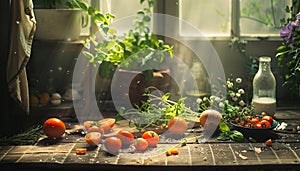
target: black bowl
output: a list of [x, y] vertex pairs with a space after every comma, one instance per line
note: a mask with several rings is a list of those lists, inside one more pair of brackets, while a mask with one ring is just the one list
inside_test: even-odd
[[232, 125], [233, 129], [234, 129], [240, 132], [247, 138], [251, 137], [258, 141], [264, 141], [271, 138], [275, 138], [277, 137], [276, 133], [273, 132], [273, 129], [277, 126], [278, 122], [275, 120], [273, 120], [273, 122], [270, 128], [248, 128], [232, 123], [229, 124]]

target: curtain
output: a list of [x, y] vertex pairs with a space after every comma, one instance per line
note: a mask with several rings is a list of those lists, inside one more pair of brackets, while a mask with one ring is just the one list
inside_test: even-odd
[[32, 0], [11, 0], [11, 26], [10, 43], [8, 60], [7, 67], [7, 78], [10, 96], [16, 101], [25, 112], [29, 114], [29, 93], [27, 77], [26, 72], [26, 66], [29, 60], [31, 52], [31, 48], [34, 35], [36, 28], [36, 22], [33, 11], [33, 5]]

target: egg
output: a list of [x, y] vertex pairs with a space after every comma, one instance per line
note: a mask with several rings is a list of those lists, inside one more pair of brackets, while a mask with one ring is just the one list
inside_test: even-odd
[[60, 105], [61, 103], [61, 98], [62, 98], [60, 94], [58, 93], [54, 93], [52, 94], [51, 95], [51, 101], [50, 99], [51, 103], [51, 104], [56, 105]]

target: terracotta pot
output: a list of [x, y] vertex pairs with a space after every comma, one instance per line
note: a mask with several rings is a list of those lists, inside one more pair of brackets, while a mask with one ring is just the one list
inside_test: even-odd
[[119, 69], [115, 72], [119, 72], [116, 75], [117, 84], [113, 85], [112, 86], [112, 91], [117, 91], [118, 96], [117, 100], [126, 102], [126, 100], [130, 100], [131, 105], [135, 105], [140, 106], [142, 103], [142, 101], [146, 101], [147, 97], [143, 95], [145, 93], [145, 89], [149, 87], [156, 87], [152, 89], [149, 89], [153, 91], [156, 88], [161, 91], [165, 93], [168, 91], [170, 84], [171, 79], [170, 74], [170, 70], [168, 69], [156, 71], [154, 71], [154, 78], [150, 80], [146, 79], [146, 78], [142, 72], [136, 71], [127, 70], [121, 69]]

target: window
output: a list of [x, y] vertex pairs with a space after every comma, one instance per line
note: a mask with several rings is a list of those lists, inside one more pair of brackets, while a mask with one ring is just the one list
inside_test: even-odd
[[[179, 0], [179, 18], [186, 21], [197, 28], [202, 33], [206, 36], [230, 36], [230, 15], [231, 11], [230, 4], [230, 0], [209, 0], [211, 1], [203, 0]], [[197, 36], [184, 24], [180, 24], [180, 35], [185, 36]]]
[[[178, 6], [179, 10], [179, 18], [190, 23], [198, 29], [207, 37], [224, 37], [231, 35], [231, 30], [236, 35], [253, 37], [254, 36], [278, 36], [280, 25], [280, 20], [286, 17], [286, 13], [284, 7], [291, 4], [291, 0], [263, 0], [265, 1], [258, 0], [209, 0], [211, 1], [203, 0], [179, 0]], [[180, 24], [180, 36], [197, 36], [182, 24]]]

